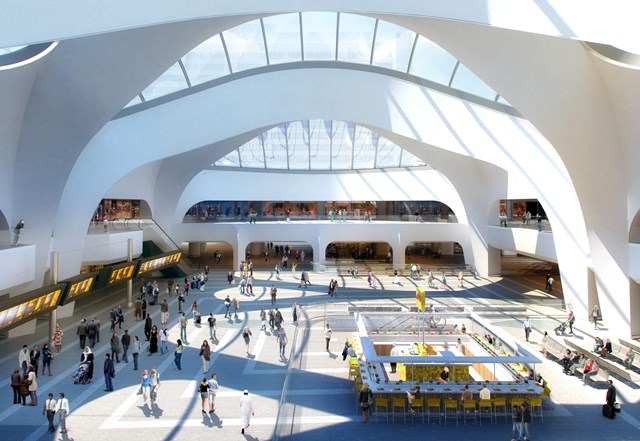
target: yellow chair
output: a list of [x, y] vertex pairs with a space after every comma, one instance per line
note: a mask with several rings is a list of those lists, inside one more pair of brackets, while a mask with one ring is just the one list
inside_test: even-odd
[[541, 420], [542, 423], [543, 421], [543, 415], [542, 398], [538, 397], [536, 398], [531, 398], [527, 399], [527, 403], [528, 403], [531, 410], [532, 419], [536, 416], [540, 416]]
[[437, 416], [439, 424], [441, 423], [441, 400], [438, 398], [428, 398], [427, 401], [427, 421], [429, 424], [432, 416]]
[[360, 370], [358, 366], [350, 366], [349, 371], [349, 375], [348, 377], [349, 379], [353, 377], [354, 378], [358, 377], [360, 374]]
[[492, 400], [488, 399], [480, 399], [479, 402], [479, 414], [480, 426], [482, 423], [482, 418], [486, 416], [490, 417], [490, 422], [493, 423], [493, 411]]
[[414, 398], [409, 405], [411, 410], [412, 424], [413, 422], [415, 417], [417, 416], [421, 416], [423, 424], [424, 422], [424, 402], [423, 398]]
[[[494, 408], [494, 415], [496, 419], [496, 423], [497, 422], [497, 418], [500, 414], [500, 416], [504, 415], [505, 419], [505, 423], [506, 422], [508, 421], [508, 417], [509, 411], [508, 413], [507, 407], [506, 398], [502, 397], [500, 398], [496, 398], [492, 399], [493, 404]], [[502, 408], [502, 412], [498, 413], [498, 408]]]
[[476, 415], [477, 401], [475, 400], [463, 400], [462, 403], [462, 407], [464, 424], [466, 425], [467, 419], [473, 419], [477, 425], [477, 413]]
[[376, 423], [378, 420], [378, 418], [384, 410], [387, 424], [388, 422], [388, 418], [390, 409], [389, 406], [389, 402], [387, 398], [385, 397], [375, 397], [374, 400], [375, 409]]
[[515, 406], [519, 406], [525, 401], [524, 398], [514, 398], [516, 397], [509, 399], [510, 405], [511, 413], [513, 413], [513, 407]]
[[456, 426], [460, 425], [459, 424], [458, 419], [459, 414], [458, 401], [453, 399], [444, 399], [444, 411], [445, 425], [448, 418], [456, 418]]
[[406, 422], [406, 410], [405, 403], [406, 405], [406, 400], [403, 396], [403, 398], [393, 398], [392, 401], [392, 410], [393, 420], [395, 423], [395, 419], [396, 413], [400, 413], [401, 414], [403, 418], [403, 422]]

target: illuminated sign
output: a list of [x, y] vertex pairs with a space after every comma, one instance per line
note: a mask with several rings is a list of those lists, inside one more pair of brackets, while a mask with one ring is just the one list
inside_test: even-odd
[[132, 278], [134, 273], [137, 262], [129, 263], [115, 267], [111, 271], [107, 279], [107, 286], [116, 283], [128, 280]]
[[29, 299], [1, 310], [0, 313], [0, 329], [11, 327], [31, 320], [42, 314], [57, 308], [63, 292], [67, 284], [59, 284], [39, 289], [20, 297], [28, 297]]
[[179, 251], [167, 254], [147, 260], [141, 262], [140, 266], [137, 273], [138, 276], [147, 273], [167, 267], [177, 265], [180, 261], [182, 255], [183, 254]]
[[88, 277], [85, 275], [81, 276], [68, 280], [69, 286], [68, 290], [64, 299], [63, 304], [67, 304], [68, 302], [73, 301], [82, 296], [88, 293], [92, 288], [96, 279], [96, 273]]
[[418, 287], [416, 287], [416, 305], [419, 311], [425, 311], [426, 305], [426, 294], [424, 290]]

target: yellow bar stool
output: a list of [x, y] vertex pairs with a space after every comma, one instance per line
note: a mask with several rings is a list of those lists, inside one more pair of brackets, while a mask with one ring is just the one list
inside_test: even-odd
[[447, 420], [447, 419], [451, 419], [455, 418], [457, 427], [459, 424], [458, 420], [459, 414], [458, 400], [453, 399], [444, 399], [444, 413], [445, 425]]
[[533, 420], [533, 417], [538, 416], [541, 418], [541, 422], [543, 422], [543, 414], [542, 399], [543, 398], [540, 397], [536, 398], [529, 398], [527, 401], [531, 410], [532, 418]]
[[482, 423], [482, 418], [488, 416], [490, 420], [491, 423], [493, 423], [493, 411], [492, 400], [488, 399], [482, 399], [480, 400], [479, 401], [479, 414], [480, 426]]
[[427, 401], [427, 422], [430, 423], [431, 418], [437, 416], [439, 425], [441, 422], [441, 402], [440, 398], [428, 398]]
[[407, 423], [406, 422], [406, 410], [405, 403], [406, 405], [406, 400], [403, 396], [403, 398], [393, 398], [392, 401], [392, 408], [393, 420], [395, 423], [395, 419], [396, 413], [401, 414], [403, 418], [403, 422]]
[[388, 423], [388, 419], [390, 408], [388, 399], [385, 397], [375, 397], [374, 400], [375, 409], [376, 423], [383, 412], [386, 418], [386, 422]]
[[[502, 397], [498, 398], [496, 398], [492, 399], [493, 404], [494, 408], [494, 415], [496, 419], [496, 423], [497, 421], [497, 417], [500, 416], [504, 415], [506, 423], [508, 420], [508, 414], [506, 398]], [[498, 409], [502, 409], [503, 410], [499, 413], [498, 414]]]
[[424, 411], [424, 399], [422, 398], [415, 398], [411, 401], [410, 405], [412, 421], [413, 422], [416, 417], [421, 417], [422, 419], [423, 425], [424, 423], [425, 418]]
[[525, 401], [524, 398], [517, 398], [515, 397], [510, 399], [510, 405], [511, 413], [513, 413], [513, 407], [515, 406], [519, 406]]
[[464, 424], [466, 425], [467, 419], [473, 419], [475, 424], [477, 424], [477, 413], [476, 415], [477, 401], [475, 400], [463, 400], [462, 403], [462, 407]]

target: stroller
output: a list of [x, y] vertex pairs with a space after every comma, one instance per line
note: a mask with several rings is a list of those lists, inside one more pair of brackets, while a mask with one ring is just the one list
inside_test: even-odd
[[556, 335], [565, 335], [566, 328], [568, 327], [568, 320], [567, 320], [558, 325], [555, 329], [554, 327], [554, 331]]
[[84, 384], [88, 383], [88, 376], [89, 364], [87, 363], [81, 363], [78, 368], [78, 369], [73, 376], [74, 382], [74, 384]]

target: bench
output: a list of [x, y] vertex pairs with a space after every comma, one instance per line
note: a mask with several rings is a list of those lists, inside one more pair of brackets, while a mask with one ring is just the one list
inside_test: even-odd
[[556, 340], [548, 336], [547, 341], [545, 347], [546, 354], [544, 355], [550, 354], [560, 362], [565, 355], [568, 348]]
[[[595, 353], [592, 352], [588, 349], [582, 347], [572, 341], [565, 339], [565, 343], [571, 348], [577, 351], [586, 357], [594, 359], [597, 363], [601, 372], [605, 368], [611, 373], [629, 381], [635, 383], [640, 382], [640, 375], [632, 371], [625, 369], [625, 367], [611, 358], [601, 357]], [[608, 380], [608, 372], [605, 379], [605, 374], [599, 373], [592, 378], [598, 377], [599, 381], [604, 381]]]
[[632, 366], [640, 369], [640, 346], [635, 342], [622, 339], [618, 339], [623, 349], [619, 357], [622, 361], [626, 358], [626, 354], [628, 349], [629, 348], [633, 349], [635, 353], [634, 359], [632, 363]]

